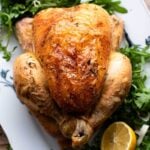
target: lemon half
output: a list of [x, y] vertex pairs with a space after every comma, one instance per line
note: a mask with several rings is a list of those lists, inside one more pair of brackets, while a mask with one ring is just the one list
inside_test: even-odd
[[122, 122], [115, 122], [111, 124], [105, 131], [102, 138], [101, 145], [101, 150], [135, 150], [136, 146], [136, 136], [132, 128], [127, 125], [126, 123]]

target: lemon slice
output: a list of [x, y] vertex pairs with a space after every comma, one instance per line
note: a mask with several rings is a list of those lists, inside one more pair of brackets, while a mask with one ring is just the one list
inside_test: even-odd
[[101, 150], [135, 150], [136, 144], [136, 136], [134, 132], [131, 127], [129, 127], [126, 123], [122, 122], [116, 122], [112, 124], [105, 130], [105, 131], [102, 138], [101, 145]]

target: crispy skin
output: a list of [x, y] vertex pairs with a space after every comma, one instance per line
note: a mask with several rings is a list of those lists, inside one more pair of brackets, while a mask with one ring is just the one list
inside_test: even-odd
[[84, 4], [75, 7], [67, 8], [63, 8], [47, 9], [42, 11], [35, 16], [33, 23], [33, 31], [35, 47], [36, 51], [36, 55], [39, 59], [47, 75], [46, 75], [48, 80], [50, 92], [52, 97], [56, 102], [64, 111], [75, 112], [84, 112], [92, 106], [97, 100], [100, 94], [104, 80], [105, 75], [107, 68], [108, 60], [111, 49], [112, 43], [111, 38], [112, 33], [111, 20], [109, 14], [103, 9], [96, 5], [92, 5]]
[[[13, 67], [14, 73], [13, 78], [14, 76], [14, 83], [16, 92], [21, 101], [31, 108], [32, 110], [39, 111], [39, 109], [45, 107], [46, 110], [46, 108], [52, 100], [49, 94], [49, 91], [47, 87], [47, 83], [45, 80], [45, 76], [40, 64], [36, 59], [35, 55], [32, 53], [27, 52], [17, 57], [17, 58], [14, 63]], [[40, 111], [42, 111], [41, 109]]]

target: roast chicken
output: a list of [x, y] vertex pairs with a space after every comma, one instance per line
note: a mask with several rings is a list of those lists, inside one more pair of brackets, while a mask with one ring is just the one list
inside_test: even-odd
[[110, 117], [113, 113], [123, 101], [129, 90], [131, 85], [132, 75], [132, 70], [130, 60], [124, 55], [118, 52], [117, 51], [122, 40], [123, 32], [123, 22], [115, 16], [110, 16], [104, 9], [97, 5], [93, 4], [80, 4], [80, 5], [68, 8], [49, 8], [41, 11], [34, 16], [34, 18], [24, 18], [16, 24], [16, 34], [24, 53], [17, 57], [14, 63], [14, 85], [18, 97], [40, 121], [47, 130], [52, 130], [49, 132], [61, 133], [64, 137], [70, 140], [73, 148], [81, 147], [88, 142], [96, 130], [101, 127], [105, 120]]

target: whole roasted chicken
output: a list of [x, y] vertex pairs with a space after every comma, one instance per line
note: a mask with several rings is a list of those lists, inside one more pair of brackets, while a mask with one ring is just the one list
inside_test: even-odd
[[97, 128], [99, 128], [107, 118], [111, 116], [112, 114], [123, 101], [129, 90], [131, 85], [132, 71], [130, 62], [128, 58], [122, 54], [116, 51], [118, 48], [122, 39], [123, 31], [123, 24], [121, 20], [114, 16], [110, 16], [104, 9], [99, 6], [92, 4], [82, 4], [69, 8], [51, 8], [41, 11], [32, 18], [24, 18], [16, 24], [16, 34], [22, 48], [25, 52], [16, 59], [14, 65], [14, 83], [17, 94], [19, 98], [40, 121], [45, 127], [52, 132], [56, 132], [60, 131], [64, 137], [71, 139], [72, 147], [80, 147], [87, 143]]

